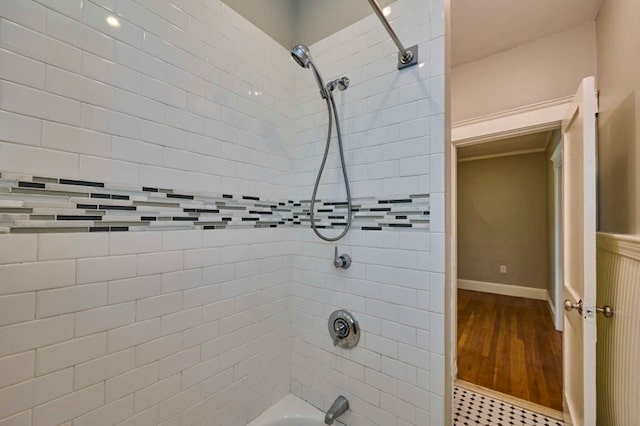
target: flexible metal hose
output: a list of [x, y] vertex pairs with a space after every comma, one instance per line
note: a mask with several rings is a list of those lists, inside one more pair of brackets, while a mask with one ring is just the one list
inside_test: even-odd
[[[314, 187], [310, 207], [310, 214], [311, 226], [316, 235], [323, 240], [330, 242], [338, 241], [346, 235], [351, 225], [352, 217], [352, 202], [344, 155], [340, 125], [336, 106], [331, 91], [327, 91], [328, 95], [325, 99], [329, 118], [327, 138], [323, 159], [320, 166]], [[333, 115], [335, 118], [337, 136], [341, 163], [347, 198], [347, 205], [348, 209], [347, 216], [347, 223], [343, 231], [337, 237], [329, 237], [322, 235], [317, 228], [314, 220], [315, 210], [315, 204], [317, 192], [321, 178], [327, 159], [331, 142], [332, 130], [332, 121]]]

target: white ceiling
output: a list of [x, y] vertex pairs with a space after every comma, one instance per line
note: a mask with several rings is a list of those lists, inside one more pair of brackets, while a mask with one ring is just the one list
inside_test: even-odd
[[545, 150], [552, 137], [555, 130], [524, 135], [471, 145], [461, 147], [457, 151], [457, 155], [458, 161], [467, 161], [473, 159], [480, 159], [498, 156], [513, 155], [521, 153], [527, 153]]
[[452, 67], [453, 67], [516, 47], [538, 39], [570, 29], [595, 19], [602, 0], [451, 0]]

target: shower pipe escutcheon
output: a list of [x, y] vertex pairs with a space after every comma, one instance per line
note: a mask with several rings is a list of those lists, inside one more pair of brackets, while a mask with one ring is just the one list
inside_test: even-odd
[[404, 46], [401, 42], [382, 11], [376, 0], [368, 0], [370, 5], [381, 22], [399, 51], [398, 56], [398, 62], [397, 66], [399, 70], [416, 65], [418, 62], [418, 46], [416, 45], [406, 48]]

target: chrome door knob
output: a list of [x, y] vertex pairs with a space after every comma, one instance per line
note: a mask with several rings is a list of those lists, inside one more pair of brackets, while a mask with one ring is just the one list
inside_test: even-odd
[[570, 311], [574, 309], [578, 311], [579, 314], [582, 314], [583, 305], [582, 300], [581, 300], [576, 303], [572, 303], [569, 299], [565, 299], [564, 304], [564, 308], [566, 311]]
[[603, 317], [609, 318], [613, 316], [614, 314], [614, 312], [611, 306], [607, 305], [602, 306], [604, 307], [596, 307], [596, 311], [599, 313], [601, 313], [605, 316]]
[[[582, 314], [583, 308], [583, 303], [581, 299], [578, 303], [573, 303], [569, 300], [565, 298], [564, 305], [564, 310], [569, 311], [576, 309], [578, 313]], [[613, 317], [614, 313], [612, 307], [608, 305], [604, 305], [603, 307], [595, 307], [596, 312], [603, 314], [604, 317], [609, 318]]]

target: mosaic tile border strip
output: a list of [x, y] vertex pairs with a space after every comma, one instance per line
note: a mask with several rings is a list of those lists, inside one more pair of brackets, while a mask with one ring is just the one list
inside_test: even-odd
[[512, 426], [564, 426], [563, 422], [536, 412], [519, 407], [511, 404], [473, 391], [459, 386], [454, 386], [454, 426], [494, 426], [499, 425]]
[[[256, 196], [221, 193], [185, 192], [162, 188], [24, 175], [0, 172], [0, 233], [82, 232], [135, 231], [151, 230], [303, 227], [310, 228], [310, 200], [270, 200]], [[386, 198], [367, 197], [352, 200], [352, 229], [371, 231], [395, 229], [429, 230], [429, 194], [413, 194]], [[347, 201], [317, 200], [314, 218], [319, 229], [344, 228], [347, 220]]]

